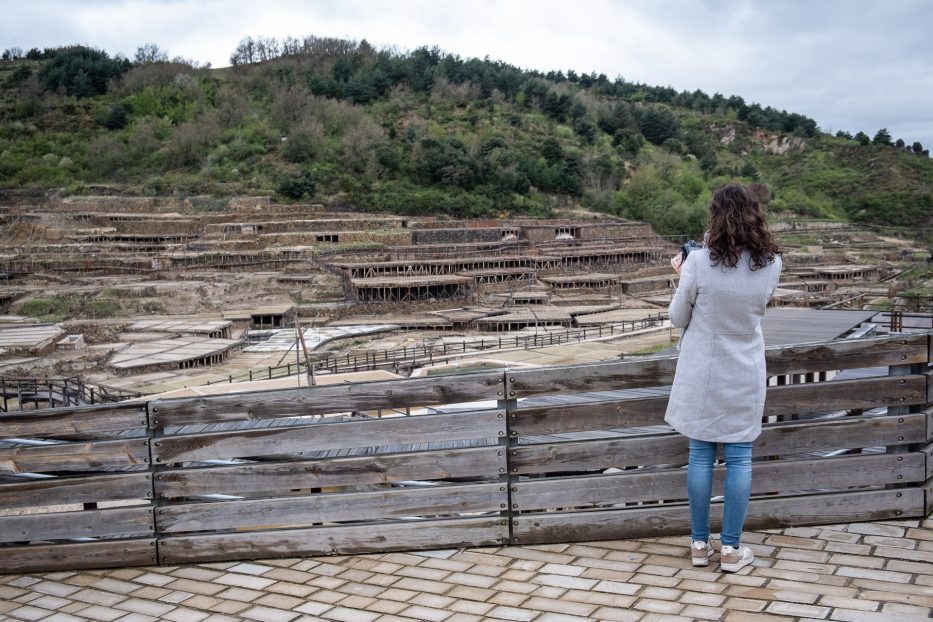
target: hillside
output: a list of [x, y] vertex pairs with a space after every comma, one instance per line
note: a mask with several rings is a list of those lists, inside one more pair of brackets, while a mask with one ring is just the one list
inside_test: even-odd
[[823, 134], [807, 116], [746, 103], [740, 96], [683, 92], [594, 75], [531, 72], [490, 60], [464, 59], [424, 47], [409, 53], [374, 49], [366, 43], [309, 37], [302, 40], [245, 40], [233, 54], [234, 67], [213, 69], [165, 59], [157, 50], [133, 63], [81, 45], [27, 53], [26, 57], [0, 62], [0, 187], [8, 200], [42, 193], [200, 195], [265, 194], [281, 202], [308, 200], [361, 210], [462, 217], [553, 214], [558, 209], [579, 207], [651, 222], [661, 234], [694, 233], [702, 229], [710, 191], [730, 178], [762, 183], [771, 213], [915, 227], [933, 226], [933, 164], [918, 142], [909, 147], [880, 133], [874, 141]]

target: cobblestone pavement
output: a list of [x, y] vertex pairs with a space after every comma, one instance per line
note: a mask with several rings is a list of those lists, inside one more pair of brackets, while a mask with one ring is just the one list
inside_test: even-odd
[[892, 521], [748, 532], [743, 540], [757, 553], [754, 564], [732, 575], [719, 572], [716, 555], [708, 567], [695, 569], [689, 564], [687, 537], [607, 541], [589, 543], [306, 558], [0, 576], [0, 620], [68, 620], [206, 622], [244, 620], [263, 622], [343, 621], [354, 622], [511, 620], [540, 622], [721, 620], [731, 622], [834, 620], [858, 622], [928, 620], [933, 614], [933, 519]]

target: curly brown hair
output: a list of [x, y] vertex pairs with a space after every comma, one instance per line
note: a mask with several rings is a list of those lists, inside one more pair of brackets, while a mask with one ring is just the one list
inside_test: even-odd
[[710, 207], [709, 237], [707, 243], [713, 265], [723, 264], [728, 267], [735, 267], [743, 251], [749, 251], [749, 269], [756, 270], [764, 267], [772, 262], [779, 249], [766, 222], [764, 213], [757, 195], [744, 185], [736, 183], [730, 183], [721, 187], [714, 193]]

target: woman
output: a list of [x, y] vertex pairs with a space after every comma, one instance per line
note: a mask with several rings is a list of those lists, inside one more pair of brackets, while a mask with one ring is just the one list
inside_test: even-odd
[[723, 571], [735, 572], [755, 560], [752, 550], [739, 544], [751, 488], [751, 444], [760, 434], [766, 387], [766, 374], [761, 320], [778, 282], [782, 264], [757, 197], [742, 184], [727, 184], [715, 192], [710, 207], [710, 223], [703, 248], [671, 259], [672, 266], [681, 279], [669, 308], [670, 321], [682, 330], [680, 351], [665, 421], [690, 440], [687, 481], [692, 533], [691, 556], [694, 566], [706, 566], [712, 553], [709, 518], [713, 465], [718, 444], [722, 444], [726, 467], [720, 565]]

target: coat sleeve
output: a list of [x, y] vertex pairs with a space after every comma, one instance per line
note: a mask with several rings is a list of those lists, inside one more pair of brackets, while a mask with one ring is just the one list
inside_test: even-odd
[[698, 253], [690, 253], [683, 263], [678, 286], [669, 307], [669, 316], [673, 325], [679, 328], [686, 328], [690, 321], [697, 294], [696, 265]]
[[769, 303], [773, 299], [774, 293], [776, 290], [779, 283], [782, 270], [783, 266], [782, 262], [782, 258], [778, 255], [776, 255], [774, 261], [775, 264], [774, 271], [773, 281], [768, 298]]

